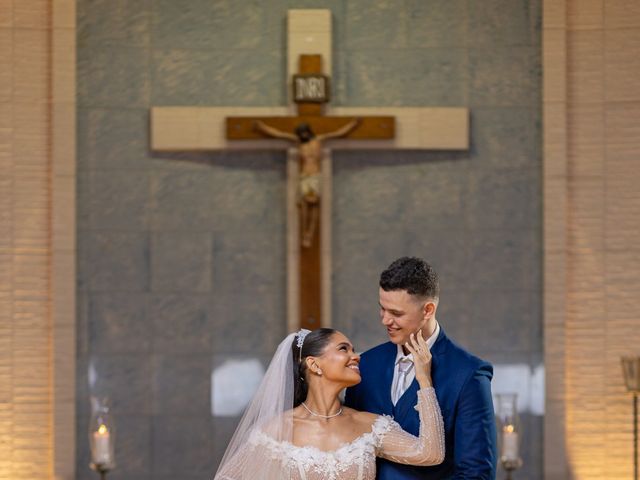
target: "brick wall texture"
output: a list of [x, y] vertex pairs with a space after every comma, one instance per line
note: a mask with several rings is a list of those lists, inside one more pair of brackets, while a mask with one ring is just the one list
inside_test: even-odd
[[637, 312], [640, 308], [640, 250], [637, 239], [640, 228], [640, 169], [638, 161], [640, 146], [640, 91], [637, 87], [640, 69], [637, 53], [640, 42], [640, 3], [625, 0], [591, 1], [545, 1], [543, 64], [545, 72], [544, 88], [545, 216], [545, 361], [547, 368], [547, 417], [545, 423], [545, 478], [606, 479], [630, 478], [632, 471], [632, 405], [623, 383], [619, 356], [640, 353], [640, 323]]

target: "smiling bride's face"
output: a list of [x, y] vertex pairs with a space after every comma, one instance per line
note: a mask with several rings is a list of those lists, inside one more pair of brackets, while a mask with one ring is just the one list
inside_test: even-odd
[[355, 352], [353, 346], [347, 337], [340, 332], [336, 332], [331, 337], [321, 356], [314, 357], [314, 363], [317, 368], [311, 367], [311, 371], [316, 372], [319, 368], [322, 373], [321, 377], [328, 381], [338, 383], [346, 387], [352, 386], [358, 384], [361, 380], [359, 369], [360, 355]]

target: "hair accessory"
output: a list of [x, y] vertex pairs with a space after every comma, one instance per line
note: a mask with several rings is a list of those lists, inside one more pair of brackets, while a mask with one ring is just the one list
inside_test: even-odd
[[299, 355], [299, 361], [301, 361], [302, 355], [302, 348], [305, 338], [311, 331], [307, 329], [300, 329], [298, 333], [297, 334], [297, 348], [298, 346], [300, 352]]

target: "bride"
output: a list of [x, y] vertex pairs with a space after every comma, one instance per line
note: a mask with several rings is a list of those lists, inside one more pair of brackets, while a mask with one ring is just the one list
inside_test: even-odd
[[415, 465], [436, 465], [444, 460], [444, 430], [442, 417], [431, 381], [431, 355], [423, 336], [413, 334], [405, 346], [413, 357], [416, 375], [420, 388], [416, 408], [420, 417], [420, 432], [418, 438], [405, 432], [392, 418], [354, 410], [341, 405], [339, 395], [342, 389], [360, 383], [359, 357], [346, 336], [333, 329], [321, 328], [311, 332], [303, 329], [286, 337], [279, 346], [257, 392], [246, 411], [225, 453], [214, 480], [292, 479], [296, 480], [345, 479], [374, 480], [376, 471], [375, 457], [379, 456], [399, 463]]

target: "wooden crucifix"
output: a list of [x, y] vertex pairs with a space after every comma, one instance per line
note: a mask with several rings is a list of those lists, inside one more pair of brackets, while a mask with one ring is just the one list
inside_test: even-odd
[[[331, 151], [322, 146], [323, 135], [347, 135], [331, 141], [332, 149], [356, 148], [360, 149], [467, 150], [469, 143], [469, 110], [464, 107], [331, 107], [319, 101], [328, 94], [328, 79], [331, 75], [332, 37], [331, 12], [325, 9], [297, 9], [288, 11], [287, 34], [287, 78], [292, 79], [290, 104], [270, 107], [219, 107], [173, 106], [153, 107], [151, 111], [151, 148], [155, 151], [196, 151], [278, 149], [288, 148], [287, 222], [288, 226], [287, 255], [287, 318], [289, 332], [303, 325], [314, 327], [331, 325]], [[321, 207], [317, 212], [319, 220], [309, 248], [300, 248], [302, 237], [299, 210], [301, 166], [301, 140], [292, 136], [301, 122], [305, 122], [320, 140], [323, 183], [320, 190]], [[314, 275], [309, 277], [309, 287], [303, 287], [299, 266], [308, 264]], [[297, 65], [301, 55], [317, 56], [308, 64]], [[296, 99], [302, 103], [297, 104], [297, 113], [292, 107]], [[323, 104], [330, 115], [323, 115]], [[327, 75], [323, 84], [321, 71]], [[313, 307], [313, 302], [319, 303], [321, 308]], [[284, 132], [285, 136], [278, 136], [275, 132]], [[307, 315], [303, 311], [316, 312]]]
[[227, 140], [253, 140], [268, 137], [287, 140], [296, 146], [299, 166], [297, 203], [299, 208], [299, 267], [299, 323], [302, 328], [314, 329], [321, 326], [322, 312], [322, 240], [320, 218], [323, 203], [321, 166], [323, 157], [327, 152], [324, 146], [324, 141], [335, 138], [370, 139], [393, 139], [395, 132], [394, 118], [390, 116], [361, 116], [356, 117], [324, 116], [324, 104], [329, 101], [329, 78], [322, 73], [322, 56], [318, 54], [302, 54], [299, 60], [299, 74], [295, 75], [292, 82], [294, 100], [298, 108], [298, 116], [266, 117], [227, 117]]

